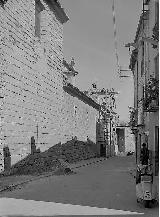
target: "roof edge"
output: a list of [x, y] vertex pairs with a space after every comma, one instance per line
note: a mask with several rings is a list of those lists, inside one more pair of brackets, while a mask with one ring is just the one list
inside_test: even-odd
[[76, 87], [69, 83], [68, 84], [63, 86], [64, 91], [73, 96], [74, 97], [75, 97], [82, 101], [86, 104], [88, 104], [88, 105], [93, 107], [94, 108], [99, 111], [100, 109], [100, 105], [98, 104], [92, 99], [86, 95]]
[[61, 5], [58, 0], [45, 0], [48, 4], [48, 5], [50, 8], [54, 13], [56, 17], [62, 24], [66, 23], [69, 19], [64, 10], [61, 6]]

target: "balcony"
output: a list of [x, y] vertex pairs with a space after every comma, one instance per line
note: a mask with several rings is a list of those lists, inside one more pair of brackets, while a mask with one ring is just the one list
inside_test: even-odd
[[133, 135], [134, 134], [137, 132], [137, 110], [133, 108], [130, 108], [129, 114], [130, 112], [130, 118], [129, 125], [131, 129]]
[[[153, 31], [153, 33], [152, 38], [157, 42], [159, 42], [159, 24], [158, 19], [154, 26]], [[158, 46], [159, 45], [154, 45], [153, 43], [153, 47], [155, 50]]]
[[159, 81], [155, 78], [151, 77], [150, 80], [146, 86], [145, 91], [144, 105], [143, 107], [144, 112], [157, 112], [159, 109]]

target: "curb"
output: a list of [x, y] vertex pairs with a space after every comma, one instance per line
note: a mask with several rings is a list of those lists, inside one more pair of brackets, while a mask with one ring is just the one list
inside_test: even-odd
[[93, 164], [101, 162], [107, 159], [108, 158], [104, 158], [104, 159], [97, 160], [92, 162], [87, 163], [77, 166], [70, 168], [73, 169], [74, 169], [87, 166]]
[[[49, 177], [55, 175], [54, 173], [47, 173], [49, 174], [40, 175], [35, 178], [34, 178], [20, 182], [15, 184], [11, 184], [2, 188], [1, 190], [0, 188], [0, 193], [8, 190], [12, 191], [13, 189], [21, 185], [37, 180], [40, 180], [38, 179]], [[104, 158], [104, 159], [97, 160], [92, 162], [87, 163], [77, 166], [69, 168], [72, 170], [72, 169], [76, 169], [78, 168], [87, 166], [93, 164], [101, 162], [107, 159], [108, 158]]]

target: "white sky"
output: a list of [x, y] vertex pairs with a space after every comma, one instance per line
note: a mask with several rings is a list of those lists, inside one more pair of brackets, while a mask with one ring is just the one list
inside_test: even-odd
[[[112, 0], [60, 0], [62, 6], [70, 19], [64, 26], [64, 56], [67, 61], [71, 61], [71, 57], [75, 57], [75, 67], [79, 74], [76, 78], [76, 85], [82, 90], [86, 90], [90, 88], [92, 83], [96, 81], [98, 88], [109, 88], [113, 87], [120, 92], [117, 99], [117, 111], [119, 114], [121, 120], [128, 120], [128, 106], [133, 106], [133, 77], [120, 79], [117, 73], [116, 61], [114, 49], [113, 29], [112, 8]], [[128, 68], [129, 64], [129, 54], [128, 49], [124, 47], [124, 43], [132, 42], [134, 39], [139, 19], [142, 9], [142, 0], [115, 0], [116, 19], [117, 33], [119, 57], [121, 66]]]

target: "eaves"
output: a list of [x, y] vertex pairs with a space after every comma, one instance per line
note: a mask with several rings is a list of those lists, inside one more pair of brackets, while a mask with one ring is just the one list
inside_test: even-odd
[[63, 24], [66, 23], [69, 19], [65, 12], [64, 13], [64, 9], [62, 8], [60, 3], [56, 0], [45, 0], [49, 7], [53, 12], [58, 20]]
[[87, 104], [92, 107], [99, 111], [100, 111], [100, 105], [96, 103], [96, 102], [86, 95], [76, 87], [75, 87], [71, 84], [70, 83], [64, 86], [63, 87], [64, 91], [71, 95], [72, 96], [77, 98], [82, 101], [86, 104]]

